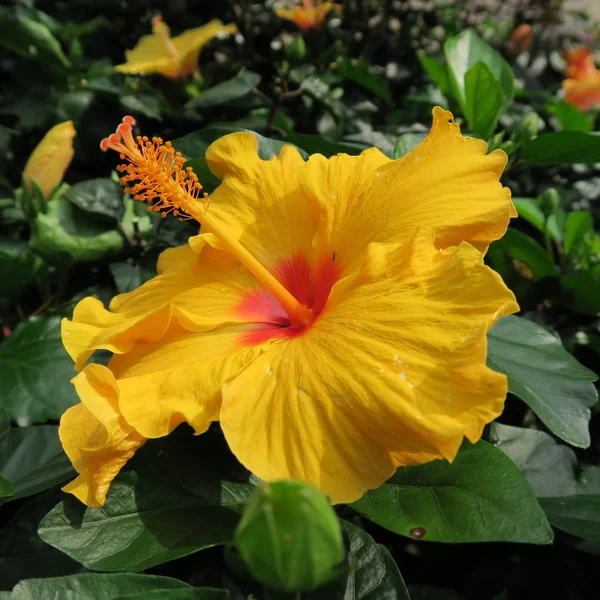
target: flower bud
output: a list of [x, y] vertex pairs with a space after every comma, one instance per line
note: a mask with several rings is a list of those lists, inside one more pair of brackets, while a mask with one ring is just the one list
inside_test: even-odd
[[306, 53], [306, 45], [304, 39], [301, 35], [298, 35], [293, 38], [291, 42], [285, 45], [284, 49], [286, 57], [291, 61], [301, 61], [305, 57]]
[[30, 156], [23, 172], [23, 186], [27, 192], [31, 192], [33, 188], [33, 181], [35, 181], [46, 199], [50, 196], [52, 192], [61, 181], [74, 155], [73, 140], [76, 134], [72, 121], [66, 121], [55, 126], [49, 130]]
[[549, 188], [542, 193], [539, 197], [541, 208], [546, 218], [547, 218], [556, 213], [560, 205], [560, 197], [556, 189], [552, 188]]
[[296, 592], [311, 591], [337, 578], [344, 571], [340, 567], [345, 555], [341, 527], [336, 514], [326, 497], [314, 485], [293, 481], [282, 481], [269, 484], [263, 483], [257, 488], [249, 502], [235, 534], [235, 543], [247, 567], [255, 579], [273, 589], [284, 592]]
[[541, 127], [542, 123], [538, 114], [534, 112], [530, 112], [519, 120], [515, 125], [514, 130], [514, 137], [516, 142], [521, 143], [527, 142], [536, 136]]

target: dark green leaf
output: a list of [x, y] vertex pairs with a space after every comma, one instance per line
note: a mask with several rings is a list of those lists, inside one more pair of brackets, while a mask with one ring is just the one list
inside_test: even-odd
[[69, 67], [70, 63], [64, 54], [59, 43], [46, 26], [23, 15], [10, 8], [2, 7], [0, 11], [0, 45], [20, 55], [37, 61], [44, 65], [62, 69]]
[[116, 600], [227, 600], [231, 597], [227, 590], [211, 588], [190, 588], [187, 589], [155, 590], [132, 595], [121, 596]]
[[2, 475], [0, 475], [0, 502], [13, 496], [15, 492], [13, 484], [7, 479]]
[[596, 375], [584, 367], [565, 350], [558, 339], [531, 321], [513, 315], [500, 320], [488, 333], [488, 362], [492, 368], [508, 375], [509, 391], [523, 400], [552, 432], [574, 446], [587, 447], [590, 443], [589, 427], [590, 409], [598, 400], [598, 394], [592, 382], [598, 379]]
[[373, 71], [371, 65], [366, 61], [359, 59], [344, 59], [336, 63], [337, 70], [340, 75], [352, 81], [381, 98], [389, 105], [393, 107], [393, 102], [387, 79]]
[[428, 134], [422, 133], [408, 133], [398, 137], [395, 143], [391, 158], [395, 159], [403, 157], [419, 145]]
[[184, 165], [184, 168], [191, 167], [195, 174], [196, 174], [206, 193], [211, 193], [220, 184], [220, 180], [210, 171], [206, 158], [202, 157], [187, 161]]
[[196, 97], [188, 101], [184, 108], [201, 109], [216, 106], [221, 106], [233, 101], [238, 100], [250, 94], [252, 89], [257, 87], [260, 83], [262, 77], [257, 73], [243, 69], [238, 74], [228, 81], [223, 82], [203, 91]]
[[20, 323], [11, 335], [4, 339], [0, 345], [0, 403], [8, 409], [12, 419], [22, 426], [51, 419], [57, 420], [66, 409], [77, 402], [77, 396], [70, 381], [75, 374], [72, 361], [64, 349], [60, 335], [60, 317], [39, 317]]
[[124, 213], [123, 188], [116, 182], [107, 178], [102, 179], [92, 179], [76, 184], [69, 188], [66, 194], [66, 198], [72, 203], [84, 211], [90, 213], [107, 217], [114, 221], [120, 221]]
[[448, 70], [445, 64], [439, 60], [432, 57], [427, 56], [420, 51], [418, 54], [419, 61], [424, 69], [443, 93], [447, 95], [452, 93], [452, 89], [448, 72]]
[[0, 273], [2, 273], [0, 280], [0, 296], [11, 296], [15, 295], [32, 281], [36, 272], [36, 257], [24, 241], [10, 238], [0, 238]]
[[161, 102], [160, 97], [146, 93], [144, 93], [137, 96], [135, 95], [125, 95], [120, 98], [121, 103], [124, 108], [135, 114], [141, 114], [151, 119], [162, 121], [161, 112]]
[[574, 164], [578, 163], [591, 164], [600, 162], [600, 134], [595, 132], [571, 131], [560, 131], [562, 132], [543, 133], [522, 145], [522, 160], [524, 164], [553, 165]]
[[600, 315], [600, 274], [588, 271], [575, 271], [561, 276], [560, 283], [563, 296], [561, 299], [563, 305], [570, 310], [595, 317]]
[[476, 133], [483, 139], [488, 139], [493, 133], [497, 125], [498, 120], [504, 109], [504, 96], [499, 82], [486, 64], [480, 61], [474, 64], [466, 73], [464, 77], [465, 114], [470, 129]]
[[122, 574], [83, 574], [64, 577], [25, 580], [16, 585], [12, 593], [11, 600], [115, 600], [127, 595], [140, 594], [158, 590], [187, 589], [191, 587], [186, 584], [174, 578], [136, 574]]
[[517, 468], [504, 453], [483, 441], [473, 445], [465, 443], [452, 464], [439, 459], [420, 466], [399, 468], [391, 479], [377, 490], [367, 491], [363, 497], [351, 506], [376, 523], [401, 535], [431, 541], [460, 542], [505, 541], [545, 544], [552, 540], [552, 532], [530, 486]]
[[581, 495], [551, 498], [541, 498], [540, 502], [550, 521], [554, 526], [573, 535], [587, 540], [600, 541], [600, 494], [595, 495]]
[[2, 532], [0, 536], [0, 589], [10, 589], [23, 579], [38, 577], [52, 577], [75, 574], [84, 570], [80, 565], [61, 552], [42, 541], [37, 534], [37, 529], [40, 521], [55, 503], [62, 492], [55, 491], [40, 495], [23, 502], [12, 518], [3, 524]]
[[123, 294], [131, 291], [139, 287], [142, 283], [139, 265], [135, 265], [122, 262], [124, 263], [112, 263], [109, 267], [117, 288], [118, 293]]
[[94, 261], [117, 252], [122, 249], [124, 243], [122, 235], [112, 227], [100, 222], [92, 215], [82, 210], [62, 196], [48, 202], [48, 214], [41, 213], [36, 216], [32, 229], [32, 235], [29, 242], [30, 247], [48, 262], [63, 267], [69, 266], [74, 262]]
[[0, 472], [13, 483], [15, 492], [14, 499], [32, 495], [61, 483], [73, 476], [74, 472], [70, 462], [63, 450], [58, 437], [57, 427], [53, 425], [34, 426], [11, 429], [0, 437]]
[[502, 249], [508, 256], [525, 264], [529, 268], [534, 279], [540, 279], [544, 277], [555, 276], [559, 274], [559, 268], [550, 258], [546, 250], [529, 236], [513, 228], [509, 228], [504, 236], [494, 244]]
[[503, 451], [516, 465], [527, 479], [538, 497], [562, 496], [575, 494], [577, 483], [575, 472], [577, 461], [574, 451], [568, 447], [557, 443], [552, 436], [542, 431], [492, 423], [490, 427], [489, 439], [495, 446]]
[[299, 134], [297, 133], [286, 136], [285, 141], [294, 145], [306, 151], [309, 155], [316, 154], [321, 154], [327, 158], [335, 155], [341, 153], [352, 155], [358, 155], [364, 150], [360, 146], [347, 143], [330, 140], [319, 135], [313, 134]]
[[510, 66], [499, 53], [485, 42], [471, 29], [467, 29], [459, 35], [447, 39], [444, 45], [444, 51], [447, 63], [450, 81], [453, 91], [465, 115], [470, 115], [467, 107], [466, 80], [467, 73], [477, 62], [483, 62], [489, 69], [494, 78], [499, 84], [503, 100], [502, 111], [510, 104], [514, 96], [514, 76]]
[[555, 115], [562, 130], [579, 131], [583, 131], [585, 132], [593, 130], [594, 125], [592, 120], [582, 111], [570, 103], [563, 101], [558, 101], [554, 106]]
[[308, 600], [410, 600], [405, 584], [394, 560], [386, 548], [376, 543], [374, 539], [363, 530], [343, 520], [342, 526], [348, 538], [349, 543], [348, 552], [348, 559], [350, 570], [346, 579], [324, 588], [308, 596]]
[[[67, 498], [55, 507], [40, 524], [39, 534], [42, 539], [74, 558], [89, 568], [108, 571], [141, 570], [191, 553], [210, 546], [231, 542], [242, 508], [254, 487], [249, 481], [249, 476], [229, 453], [223, 441], [212, 431], [195, 438], [187, 428], [162, 440], [149, 442], [135, 457], [134, 472], [122, 473], [112, 485], [105, 504], [102, 508], [87, 508], [74, 498]], [[192, 461], [193, 456], [211, 456], [210, 460]]]

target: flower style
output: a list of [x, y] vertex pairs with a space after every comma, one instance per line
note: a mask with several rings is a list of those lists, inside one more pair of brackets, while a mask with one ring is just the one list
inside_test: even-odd
[[62, 181], [64, 174], [69, 166], [74, 155], [73, 140], [76, 134], [72, 121], [67, 121], [56, 125], [49, 130], [30, 156], [23, 171], [23, 183], [26, 189], [31, 190], [33, 180], [37, 183], [45, 198], [49, 197], [56, 186]]
[[333, 11], [340, 14], [342, 10], [341, 6], [329, 1], [317, 0], [302, 0], [301, 6], [300, 3], [292, 9], [280, 9], [275, 12], [280, 17], [294, 22], [298, 28], [304, 31], [320, 28], [329, 13]]
[[[181, 247], [165, 250], [158, 262], [159, 275], [132, 292], [115, 297], [107, 311], [99, 300], [87, 297], [76, 306], [72, 320], [63, 320], [62, 339], [80, 373], [73, 379], [82, 403], [67, 410], [61, 421], [59, 437], [80, 476], [64, 488], [89, 505], [102, 505], [112, 478], [146, 439], [164, 436], [186, 421], [199, 435], [218, 419], [231, 450], [248, 469], [264, 480], [293, 478], [314, 483], [336, 503], [353, 501], [388, 479], [398, 466], [454, 458], [465, 435], [472, 443], [481, 437], [483, 427], [501, 413], [507, 390], [506, 377], [486, 367], [486, 332], [500, 317], [519, 310], [513, 295], [497, 274], [483, 264], [483, 254], [492, 241], [502, 236], [515, 212], [509, 193], [498, 181], [508, 159], [500, 149], [488, 155], [485, 141], [462, 137], [450, 113], [436, 107], [430, 134], [417, 148], [399, 160], [390, 160], [374, 147], [357, 156], [312, 156], [305, 162], [294, 146], [284, 146], [277, 158], [261, 160], [253, 133], [232, 133], [212, 143], [205, 158], [222, 183], [208, 199], [196, 177], [168, 142], [132, 136], [133, 119], [126, 116], [116, 133], [102, 141], [101, 148], [116, 150], [128, 163], [119, 168], [134, 197], [150, 202], [150, 209], [200, 221], [203, 231]], [[114, 352], [108, 367], [85, 363], [97, 348]]]
[[566, 52], [565, 57], [567, 63], [565, 71], [566, 78], [563, 82], [563, 88], [565, 91], [565, 101], [584, 111], [589, 110], [600, 103], [600, 72], [596, 69], [593, 56], [591, 50], [586, 46], [580, 46]]
[[160, 15], [153, 19], [152, 26], [153, 34], [142, 37], [134, 49], [126, 52], [126, 63], [116, 66], [115, 69], [123, 73], [144, 75], [158, 73], [173, 79], [185, 77], [197, 73], [199, 56], [202, 47], [222, 32], [234, 33], [238, 30], [234, 24], [223, 25], [221, 21], [215, 19], [203, 26], [185, 31], [176, 37], [171, 37], [169, 28]]

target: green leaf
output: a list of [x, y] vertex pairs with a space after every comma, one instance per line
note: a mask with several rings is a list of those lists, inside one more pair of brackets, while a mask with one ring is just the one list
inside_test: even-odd
[[342, 153], [350, 155], [359, 155], [364, 149], [360, 146], [331, 140], [315, 134], [301, 134], [295, 133], [286, 137], [285, 141], [298, 147], [306, 151], [309, 155], [316, 154], [321, 154], [327, 158]]
[[572, 449], [562, 444], [558, 444], [552, 436], [542, 431], [505, 425], [494, 422], [490, 425], [489, 441], [506, 454], [515, 464], [527, 479], [538, 497], [545, 497], [572, 495], [576, 493], [577, 480], [575, 474], [577, 463], [576, 455]]
[[[112, 485], [105, 504], [102, 508], [87, 508], [71, 496], [52, 509], [40, 525], [39, 534], [41, 538], [91, 569], [111, 571], [142, 570], [211, 546], [231, 542], [243, 505], [254, 489], [248, 474], [230, 454], [224, 441], [216, 432], [210, 431], [198, 437], [193, 436], [189, 428], [182, 429], [164, 439], [148, 442], [137, 454], [133, 462], [134, 471], [120, 474]], [[210, 460], [190, 461], [193, 456], [202, 457], [210, 456]]]
[[470, 129], [475, 132], [483, 139], [488, 139], [493, 133], [496, 128], [499, 118], [505, 107], [504, 98], [501, 86], [486, 63], [480, 61], [474, 64], [466, 73], [464, 78], [465, 114]]
[[464, 542], [505, 541], [544, 544], [551, 542], [552, 532], [530, 486], [517, 468], [504, 453], [482, 440], [474, 445], [465, 442], [452, 464], [439, 459], [419, 466], [399, 468], [389, 481], [378, 489], [367, 491], [363, 497], [351, 507], [376, 523], [394, 532], [414, 539], [457, 543]]
[[551, 498], [541, 498], [540, 502], [550, 521], [554, 526], [568, 533], [587, 540], [600, 541], [600, 494], [595, 495], [581, 495]]
[[428, 134], [422, 133], [407, 133], [397, 137], [391, 157], [393, 159], [401, 158], [418, 146]]
[[13, 484], [7, 479], [2, 475], [0, 475], [0, 502], [11, 497], [15, 495], [15, 490]]
[[189, 589], [183, 589], [157, 590], [119, 597], [118, 600], [227, 600], [231, 597], [227, 590], [211, 588], [191, 588]]
[[117, 600], [127, 595], [140, 594], [155, 591], [166, 591], [174, 589], [189, 589], [190, 586], [176, 579], [158, 576], [134, 574], [122, 574], [82, 574], [63, 577], [25, 580], [16, 585], [12, 592], [11, 600]]
[[184, 165], [184, 168], [191, 167], [194, 172], [197, 176], [204, 189], [207, 193], [211, 193], [220, 183], [220, 179], [213, 174], [208, 166], [206, 158], [202, 157], [187, 161]]
[[93, 179], [76, 184], [69, 188], [65, 195], [68, 200], [76, 206], [86, 212], [106, 217], [115, 222], [122, 220], [124, 212], [123, 190], [119, 183], [107, 178]]
[[[27, 500], [22, 503], [12, 518], [3, 524], [2, 531], [0, 535], [0, 589], [10, 589], [21, 580], [36, 577], [53, 577], [73, 574], [84, 570], [81, 566], [61, 552], [43, 542], [37, 535], [37, 525], [62, 494], [58, 491], [52, 491]], [[16, 506], [12, 504], [11, 509]]]
[[571, 355], [567, 352], [557, 338], [531, 321], [514, 316], [501, 318], [488, 334], [488, 364], [494, 369], [508, 376], [509, 391], [523, 400], [553, 433], [574, 446], [585, 448], [590, 444], [589, 426], [590, 408], [598, 401], [598, 394], [592, 382], [598, 379], [596, 375], [584, 367]]
[[41, 213], [37, 215], [32, 227], [32, 233], [29, 243], [30, 247], [44, 258], [47, 262], [64, 267], [69, 266], [74, 262], [95, 261], [121, 250], [124, 244], [123, 237], [112, 227], [99, 222], [91, 215], [82, 210], [63, 197], [58, 197], [48, 203], [48, 214]]
[[202, 91], [198, 96], [193, 98], [186, 103], [185, 108], [200, 109], [216, 106], [222, 106], [230, 102], [241, 99], [251, 93], [251, 90], [259, 85], [262, 77], [257, 73], [243, 69], [235, 76], [229, 80], [218, 84], [208, 89]]
[[542, 133], [535, 138], [523, 144], [521, 160], [524, 164], [545, 165], [557, 165], [581, 163], [586, 164], [592, 164], [600, 162], [600, 134], [596, 132], [570, 131], [562, 131], [560, 132]]
[[524, 263], [530, 268], [534, 279], [539, 279], [546, 277], [555, 276], [559, 274], [559, 268], [550, 258], [546, 250], [539, 244], [529, 236], [513, 228], [509, 228], [504, 236], [493, 244], [501, 249], [510, 257]]
[[[539, 199], [513, 197], [512, 200], [517, 210], [519, 217], [523, 218], [536, 228], [540, 233], [545, 233], [545, 217], [541, 208]], [[556, 214], [552, 214], [548, 219], [547, 223], [548, 233], [553, 241], [563, 241], [562, 229]]]
[[135, 114], [141, 114], [151, 119], [162, 121], [162, 112], [161, 97], [147, 93], [143, 93], [138, 95], [127, 95], [121, 96], [120, 100], [121, 104], [126, 110]]
[[600, 274], [587, 271], [575, 271], [561, 276], [560, 281], [562, 295], [561, 300], [562, 305], [569, 310], [578, 312], [595, 317], [600, 315]]
[[0, 437], [0, 472], [6, 477], [10, 479], [14, 486], [14, 495], [11, 500], [32, 495], [64, 482], [75, 474], [70, 462], [63, 450], [58, 437], [58, 428], [52, 424], [45, 426], [34, 426], [11, 429]]
[[37, 61], [45, 65], [63, 70], [71, 65], [62, 50], [60, 44], [45, 25], [39, 22], [35, 21], [12, 9], [3, 7], [0, 11], [0, 45], [20, 55]]
[[0, 404], [6, 407], [12, 419], [22, 426], [53, 419], [58, 420], [65, 410], [77, 402], [78, 398], [70, 381], [74, 375], [73, 362], [64, 349], [60, 335], [60, 317], [39, 317], [20, 323], [12, 333], [0, 343]]
[[448, 95], [452, 93], [452, 88], [447, 67], [443, 62], [435, 58], [426, 56], [423, 52], [418, 52], [418, 58], [423, 68], [445, 95]]
[[579, 131], [583, 131], [585, 132], [593, 130], [594, 126], [592, 119], [585, 113], [570, 103], [563, 101], [558, 101], [553, 106], [556, 118], [562, 130]]
[[7, 297], [11, 297], [18, 294], [26, 285], [32, 282], [36, 272], [37, 261], [35, 255], [24, 241], [10, 238], [0, 238], [0, 273], [2, 273], [0, 280], [0, 296]]
[[337, 72], [343, 77], [350, 80], [384, 100], [388, 105], [393, 106], [393, 102], [389, 85], [388, 80], [384, 77], [374, 72], [370, 64], [364, 60], [351, 58], [351, 59], [346, 58], [336, 63]]
[[296, 481], [279, 481], [271, 483], [263, 483], [256, 488], [244, 511], [243, 517], [235, 531], [235, 544], [250, 574], [258, 581], [273, 589], [284, 592], [304, 592], [313, 590], [341, 576], [339, 567], [344, 556], [342, 533], [339, 520], [327, 497], [313, 485]]
[[342, 526], [347, 536], [349, 545], [348, 552], [349, 573], [346, 579], [327, 586], [308, 596], [308, 600], [411, 600], [402, 577], [394, 560], [386, 548], [378, 543], [362, 529], [342, 520]]
[[592, 214], [588, 211], [575, 211], [568, 214], [565, 222], [564, 243], [564, 249], [567, 255], [576, 255], [582, 248], [585, 244], [586, 235], [594, 232], [594, 223]]
[[502, 96], [502, 111], [506, 109], [514, 97], [514, 76], [510, 66], [499, 53], [485, 42], [472, 29], [468, 29], [457, 36], [448, 38], [444, 44], [444, 53], [446, 58], [451, 86], [465, 116], [470, 115], [469, 110], [466, 87], [466, 76], [468, 72], [476, 63], [481, 62], [487, 66], [494, 79], [498, 82]]
[[118, 293], [121, 294], [127, 293], [139, 287], [142, 283], [139, 265], [135, 265], [124, 262], [119, 263], [112, 263], [109, 267], [117, 288]]

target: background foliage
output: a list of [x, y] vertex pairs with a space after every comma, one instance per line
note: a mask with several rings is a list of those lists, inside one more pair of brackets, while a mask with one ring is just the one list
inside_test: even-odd
[[[285, 140], [308, 154], [356, 153], [373, 145], [394, 159], [404, 155], [424, 139], [434, 104], [451, 108], [465, 131], [505, 150], [511, 159], [502, 182], [511, 188], [519, 216], [503, 239], [493, 244], [486, 259], [517, 295], [522, 313], [502, 320], [489, 334], [489, 365], [508, 375], [510, 392], [504, 414], [475, 446], [467, 443], [452, 466], [441, 461], [399, 470], [392, 479], [351, 506], [336, 507], [344, 530], [344, 558], [336, 580], [302, 598], [453, 600], [560, 598], [576, 600], [596, 597], [600, 576], [596, 567], [600, 548], [600, 435], [595, 382], [600, 350], [600, 237], [597, 232], [600, 191], [600, 141], [597, 111], [583, 113], [560, 98], [564, 47], [597, 39], [597, 28], [580, 15], [567, 13], [558, 1], [483, 2], [358, 0], [344, 2], [343, 15], [304, 35], [274, 14], [274, 2], [243, 0], [229, 2], [80, 0], [61, 2], [23, 0], [0, 9], [0, 504], [0, 598], [181, 599], [287, 597], [255, 582], [239, 555], [247, 552], [235, 527], [258, 482], [232, 458], [217, 427], [196, 439], [184, 428], [164, 440], [149, 442], [115, 482], [103, 509], [87, 508], [57, 489], [74, 474], [56, 436], [59, 415], [78, 400], [70, 383], [73, 367], [60, 342], [60, 321], [84, 295], [94, 295], [107, 303], [115, 294], [129, 291], [154, 275], [157, 255], [165, 248], [184, 243], [194, 228], [173, 218], [161, 219], [123, 194], [114, 171], [114, 157], [99, 152], [98, 143], [125, 114], [134, 114], [143, 132], [174, 140], [209, 192], [219, 183], [206, 167], [205, 148], [224, 133], [247, 128], [259, 136], [262, 159], [276, 154]], [[121, 75], [114, 70], [160, 12], [175, 34], [214, 18], [237, 23], [239, 34], [212, 41], [201, 53], [200, 76], [181, 80]], [[21, 174], [30, 153], [50, 127], [68, 119], [76, 124], [75, 155], [62, 187], [49, 199], [22, 188]], [[523, 22], [533, 26], [533, 42], [523, 51], [508, 35]]]

